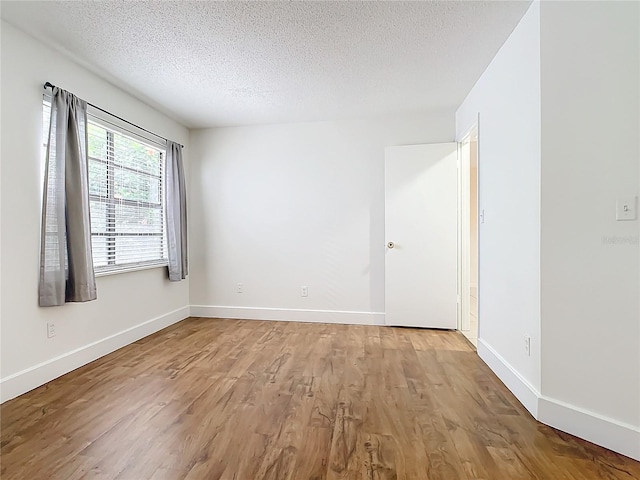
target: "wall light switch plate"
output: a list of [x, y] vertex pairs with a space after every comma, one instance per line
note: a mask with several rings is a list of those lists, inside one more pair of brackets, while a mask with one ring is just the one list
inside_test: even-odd
[[629, 197], [619, 197], [616, 202], [616, 220], [619, 221], [637, 220], [637, 196], [631, 196]]

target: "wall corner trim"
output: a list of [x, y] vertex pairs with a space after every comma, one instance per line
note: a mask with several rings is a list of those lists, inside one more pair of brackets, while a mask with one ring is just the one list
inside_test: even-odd
[[289, 321], [369, 325], [384, 325], [385, 313], [377, 312], [344, 311], [324, 310], [298, 309], [264, 308], [258, 307], [218, 306], [204, 305], [191, 305], [191, 316], [195, 317], [258, 320]]
[[527, 380], [487, 343], [482, 339], [478, 339], [478, 354], [481, 358], [532, 415], [537, 421], [634, 459], [640, 461], [640, 427], [620, 422], [540, 394]]
[[580, 408], [545, 396], [540, 396], [538, 406], [538, 420], [547, 425], [579, 437], [634, 459], [640, 461], [640, 428], [632, 425], [623, 423]]
[[85, 365], [116, 350], [180, 321], [189, 316], [189, 306], [185, 306], [154, 318], [94, 342], [58, 356], [8, 376], [0, 379], [0, 404], [45, 384], [50, 381]]
[[537, 418], [539, 392], [513, 367], [495, 350], [487, 343], [479, 337], [478, 341], [477, 352], [480, 357], [490, 368], [531, 414], [535, 418]]

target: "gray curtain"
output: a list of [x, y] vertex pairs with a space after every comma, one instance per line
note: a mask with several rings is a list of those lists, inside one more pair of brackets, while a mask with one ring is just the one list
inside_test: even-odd
[[86, 302], [97, 298], [92, 256], [88, 182], [87, 133], [87, 104], [67, 91], [54, 87], [52, 93], [50, 126], [47, 149], [43, 198], [40, 268], [39, 297], [40, 306], [55, 306], [70, 302]]
[[167, 147], [165, 191], [167, 239], [168, 243], [168, 268], [170, 281], [179, 281], [186, 278], [188, 271], [187, 219], [186, 191], [184, 171], [182, 157], [182, 148], [180, 144], [168, 140]]

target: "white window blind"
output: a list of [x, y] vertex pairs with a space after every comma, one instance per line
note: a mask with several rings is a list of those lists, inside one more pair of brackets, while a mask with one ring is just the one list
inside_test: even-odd
[[[89, 187], [93, 261], [96, 274], [139, 268], [156, 265], [166, 265], [167, 261], [163, 192], [163, 176], [165, 149], [132, 133], [105, 119], [94, 116], [89, 113], [88, 124]], [[45, 97], [43, 112], [44, 138], [45, 151], [50, 113], [50, 105]]]

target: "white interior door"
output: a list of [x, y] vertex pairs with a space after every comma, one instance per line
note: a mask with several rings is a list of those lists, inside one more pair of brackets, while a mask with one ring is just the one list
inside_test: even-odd
[[457, 317], [457, 145], [453, 143], [390, 147], [385, 150], [385, 230], [387, 242], [385, 260], [385, 324], [392, 325], [452, 329], [456, 329]]

